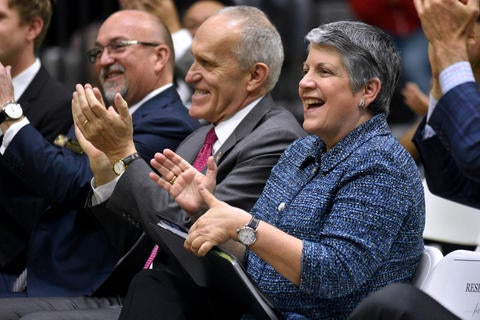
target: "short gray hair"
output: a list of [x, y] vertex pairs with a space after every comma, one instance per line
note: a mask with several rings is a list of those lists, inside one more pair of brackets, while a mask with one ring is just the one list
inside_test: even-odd
[[241, 28], [241, 41], [232, 50], [243, 69], [247, 70], [256, 63], [261, 62], [266, 64], [270, 69], [268, 77], [265, 84], [268, 90], [273, 89], [277, 82], [280, 75], [284, 59], [284, 54], [282, 42], [280, 35], [275, 27], [270, 21], [264, 12], [255, 7], [247, 6], [232, 6], [221, 9], [217, 14], [227, 15], [239, 21]]
[[346, 70], [350, 77], [352, 92], [356, 92], [362, 88], [373, 78], [378, 78], [381, 83], [381, 88], [376, 98], [367, 108], [374, 114], [384, 113], [388, 116], [390, 109], [390, 102], [400, 77], [401, 63], [400, 55], [390, 36], [381, 30], [365, 23], [352, 21], [339, 21], [322, 25], [317, 28], [312, 29], [305, 37], [309, 44], [309, 50], [312, 43], [331, 47], [337, 50], [341, 55]]

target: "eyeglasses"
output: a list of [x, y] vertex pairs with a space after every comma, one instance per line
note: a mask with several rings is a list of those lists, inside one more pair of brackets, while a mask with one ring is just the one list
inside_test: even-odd
[[94, 64], [101, 55], [106, 47], [109, 54], [115, 54], [123, 52], [125, 48], [133, 45], [139, 45], [150, 46], [154, 47], [159, 45], [158, 43], [146, 42], [139, 41], [135, 40], [115, 40], [108, 44], [104, 47], [99, 46], [91, 49], [87, 51], [87, 58], [90, 63]]

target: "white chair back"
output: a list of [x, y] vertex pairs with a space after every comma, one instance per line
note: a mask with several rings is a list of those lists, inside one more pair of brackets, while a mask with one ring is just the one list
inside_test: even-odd
[[441, 259], [423, 282], [420, 288], [452, 312], [462, 319], [480, 319], [480, 252], [461, 250], [455, 250]]
[[480, 210], [478, 209], [447, 200], [432, 194], [429, 190], [425, 180], [423, 180], [425, 199], [425, 204], [426, 216], [425, 227], [423, 235], [424, 239], [468, 246], [478, 246], [480, 239]]
[[414, 276], [412, 283], [415, 287], [421, 288], [428, 276], [429, 276], [436, 265], [443, 257], [442, 252], [438, 248], [431, 246], [425, 246], [422, 256]]

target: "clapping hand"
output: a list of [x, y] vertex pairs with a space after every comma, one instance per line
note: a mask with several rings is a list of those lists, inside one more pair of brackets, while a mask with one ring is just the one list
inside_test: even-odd
[[213, 157], [209, 158], [207, 164], [207, 170], [205, 175], [200, 172], [181, 157], [169, 149], [165, 149], [162, 153], [156, 153], [150, 164], [159, 172], [161, 176], [153, 172], [150, 174], [150, 178], [159, 186], [167, 191], [184, 210], [193, 215], [195, 214], [205, 206], [203, 199], [199, 193], [198, 187], [202, 186], [211, 192], [215, 189], [217, 168]]
[[213, 247], [224, 243], [232, 239], [237, 240], [237, 230], [245, 225], [251, 218], [250, 214], [243, 210], [229, 205], [225, 202], [219, 200], [210, 192], [201, 185], [198, 190], [204, 202], [210, 209], [197, 220], [190, 228], [188, 236], [184, 243], [184, 247], [195, 254], [201, 256], [206, 255]]

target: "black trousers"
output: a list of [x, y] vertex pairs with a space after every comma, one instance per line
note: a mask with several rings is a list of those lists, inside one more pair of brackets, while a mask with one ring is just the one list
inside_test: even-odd
[[409, 284], [400, 283], [396, 283], [388, 286], [371, 294], [360, 303], [354, 310], [348, 319], [353, 320], [423, 320], [427, 319], [444, 320], [459, 320], [460, 318], [453, 314], [424, 292]]
[[124, 320], [159, 319], [166, 320], [170, 319], [174, 320], [193, 319], [237, 319], [241, 316], [236, 312], [234, 307], [223, 302], [223, 299], [207, 289], [197, 286], [188, 276], [179, 270], [171, 271], [167, 268], [161, 267], [156, 269], [144, 270], [138, 273], [131, 281], [119, 320]]

